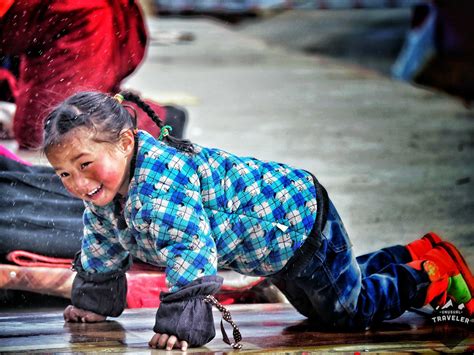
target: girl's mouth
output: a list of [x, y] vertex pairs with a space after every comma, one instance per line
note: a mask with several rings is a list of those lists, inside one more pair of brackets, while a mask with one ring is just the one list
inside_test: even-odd
[[86, 194], [89, 198], [93, 198], [96, 195], [102, 190], [103, 186], [103, 184], [99, 184], [101, 185], [97, 187], [88, 193]]

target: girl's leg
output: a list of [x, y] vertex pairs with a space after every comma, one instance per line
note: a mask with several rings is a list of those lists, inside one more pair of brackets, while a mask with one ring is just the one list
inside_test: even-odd
[[422, 259], [425, 254], [442, 242], [442, 238], [433, 232], [431, 232], [426, 234], [422, 237], [406, 245], [397, 245], [386, 248], [364, 255], [356, 257], [361, 269], [362, 275], [366, 276], [377, 272], [391, 264], [405, 264], [415, 260]]
[[359, 256], [356, 259], [358, 263], [362, 273], [363, 277], [373, 274], [378, 272], [387, 266], [391, 264], [405, 264], [413, 260], [412, 259], [408, 251], [404, 246], [400, 245], [397, 245], [385, 248], [384, 248], [371, 253]]
[[[287, 278], [276, 283], [294, 306], [303, 314], [326, 326], [341, 327], [351, 329], [363, 329], [377, 322], [398, 317], [407, 309], [412, 306], [420, 291], [428, 287], [429, 279], [424, 271], [414, 269], [404, 264], [406, 256], [403, 252], [395, 252], [391, 249], [372, 254], [361, 259], [365, 270], [363, 274], [358, 262], [352, 252], [350, 242], [342, 222], [334, 206], [330, 203], [327, 222], [322, 234], [322, 244], [311, 261], [295, 278]], [[390, 261], [402, 262], [395, 264]], [[373, 273], [368, 272], [380, 269]]]

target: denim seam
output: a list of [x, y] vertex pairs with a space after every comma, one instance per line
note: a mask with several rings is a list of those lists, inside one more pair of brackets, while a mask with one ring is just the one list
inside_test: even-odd
[[337, 300], [342, 307], [348, 315], [352, 318], [354, 317], [355, 313], [349, 310], [345, 304], [345, 303], [341, 301], [341, 291], [335, 282], [334, 278], [333, 278], [331, 273], [328, 268], [325, 261], [321, 263], [323, 269], [326, 275], [330, 281], [330, 286], [336, 291], [337, 299]]

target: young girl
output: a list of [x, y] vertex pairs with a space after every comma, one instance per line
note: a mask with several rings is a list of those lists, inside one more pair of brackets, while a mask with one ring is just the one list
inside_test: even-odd
[[[325, 190], [311, 173], [283, 164], [236, 156], [221, 150], [206, 148], [169, 136], [169, 129], [139, 97], [127, 91], [112, 97], [98, 92], [81, 92], [69, 98], [50, 113], [45, 122], [44, 153], [71, 194], [85, 201], [83, 248], [73, 264], [77, 272], [72, 291], [72, 305], [66, 308], [64, 315], [66, 321], [94, 322], [120, 315], [125, 306], [126, 284], [125, 273], [131, 265], [132, 256], [152, 264], [165, 267], [169, 291], [160, 295], [161, 303], [156, 315], [155, 334], [149, 342], [150, 347], [171, 349], [203, 346], [215, 336], [211, 305], [217, 306], [234, 328], [233, 347], [239, 348], [240, 334], [230, 315], [212, 296], [219, 290], [222, 280], [217, 275], [218, 267], [227, 267], [247, 275], [268, 276], [299, 312], [324, 327], [351, 329], [364, 329], [381, 321], [398, 317], [408, 308], [443, 304], [450, 298], [465, 305], [472, 315], [474, 284], [471, 272], [457, 249], [431, 232], [407, 246], [393, 246], [355, 259], [344, 225]], [[123, 100], [136, 103], [162, 128], [157, 139], [146, 132], [136, 130], [134, 119], [123, 104]]]

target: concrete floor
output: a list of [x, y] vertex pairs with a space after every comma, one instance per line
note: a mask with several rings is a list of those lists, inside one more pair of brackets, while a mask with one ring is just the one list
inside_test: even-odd
[[239, 23], [237, 27], [239, 32], [259, 38], [273, 46], [278, 46], [302, 53], [326, 55], [351, 63], [356, 63], [388, 75], [395, 60], [398, 56], [405, 41], [406, 34], [410, 28], [412, 10], [409, 6], [404, 8], [378, 9], [368, 9], [324, 11], [295, 10], [282, 12], [273, 16], [267, 16], [263, 18], [248, 19]]
[[[120, 317], [99, 323], [65, 323], [60, 312], [5, 313], [0, 319], [1, 334], [0, 339], [0, 350], [2, 354], [36, 353], [47, 354], [118, 353], [135, 354], [200, 354], [204, 355], [219, 354], [289, 354], [294, 355], [328, 353], [340, 352], [345, 354], [368, 353], [403, 353], [408, 354], [431, 353], [471, 353], [474, 348], [473, 332], [462, 326], [434, 327], [430, 320], [416, 314], [407, 312], [401, 317], [367, 331], [345, 333], [322, 329], [310, 324], [288, 304], [256, 304], [252, 305], [230, 305], [229, 309], [243, 336], [243, 350], [235, 351], [223, 342], [219, 324], [220, 320], [219, 312], [214, 312], [216, 336], [211, 342], [200, 348], [191, 348], [184, 353], [178, 350], [168, 351], [149, 348], [147, 344], [152, 336], [155, 310], [151, 309], [128, 309]], [[233, 339], [226, 325], [226, 332]]]

